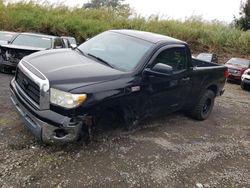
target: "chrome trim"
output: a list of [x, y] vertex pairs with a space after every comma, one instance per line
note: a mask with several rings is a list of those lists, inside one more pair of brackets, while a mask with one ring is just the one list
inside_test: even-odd
[[[24, 60], [21, 60], [18, 64], [18, 68], [28, 77], [37, 84], [40, 88], [40, 103], [39, 107], [30, 97], [27, 97], [30, 102], [32, 102], [32, 104], [36, 104], [37, 108], [41, 110], [46, 110], [50, 108], [50, 88], [49, 81], [43, 73], [38, 70], [38, 69], [28, 62]], [[24, 66], [22, 62], [24, 62], [30, 65], [31, 66], [42, 75], [45, 79], [46, 80], [43, 80], [37, 76], [32, 72]], [[18, 85], [17, 82], [16, 85]], [[22, 89], [21, 91], [23, 91]]]

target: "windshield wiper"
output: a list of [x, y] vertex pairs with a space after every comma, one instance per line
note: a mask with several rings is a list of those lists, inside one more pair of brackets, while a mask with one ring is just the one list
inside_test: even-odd
[[112, 68], [114, 68], [114, 66], [113, 66], [109, 63], [101, 58], [89, 53], [87, 55], [94, 58], [103, 63], [106, 65], [107, 65]]
[[105, 64], [106, 65], [107, 65], [112, 68], [114, 68], [114, 66], [113, 66], [109, 63], [101, 58], [89, 53], [86, 54], [86, 53], [77, 47], [75, 47], [74, 50], [78, 50], [81, 54], [87, 57], [88, 56], [92, 57]]
[[77, 47], [71, 49], [79, 51], [82, 55], [87, 56], [85, 52], [84, 52], [80, 49]]

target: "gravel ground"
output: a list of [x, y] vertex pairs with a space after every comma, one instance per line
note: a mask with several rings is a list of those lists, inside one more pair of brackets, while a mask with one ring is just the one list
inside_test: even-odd
[[213, 112], [208, 120], [201, 122], [193, 120], [181, 113], [175, 113], [165, 117], [142, 123], [142, 128], [129, 132], [118, 130], [100, 133], [94, 142], [87, 146], [81, 143], [58, 146], [44, 146], [38, 143], [24, 127], [22, 122], [15, 111], [9, 100], [9, 82], [12, 76], [0, 73], [0, 187], [6, 188], [13, 187], [112, 187], [227, 187], [250, 187], [250, 92], [241, 90], [240, 85], [232, 84], [227, 84], [224, 96], [217, 98]]

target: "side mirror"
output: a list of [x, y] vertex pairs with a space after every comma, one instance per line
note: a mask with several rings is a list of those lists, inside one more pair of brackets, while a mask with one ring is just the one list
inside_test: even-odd
[[162, 63], [157, 63], [152, 69], [152, 71], [164, 74], [171, 75], [173, 74], [173, 67]]
[[11, 42], [12, 41], [7, 41], [7, 44], [10, 44]]
[[77, 45], [75, 44], [70, 44], [70, 47], [73, 49], [77, 47]]
[[173, 67], [162, 63], [158, 63], [151, 69], [147, 68], [144, 70], [144, 74], [149, 75], [164, 77], [165, 76], [171, 76], [173, 73]]

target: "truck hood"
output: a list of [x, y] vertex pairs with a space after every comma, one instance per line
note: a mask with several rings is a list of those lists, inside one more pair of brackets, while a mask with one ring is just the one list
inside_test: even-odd
[[0, 40], [0, 45], [4, 45], [7, 44], [7, 41]]
[[248, 67], [244, 67], [230, 64], [225, 64], [225, 66], [232, 69], [241, 70], [246, 70], [247, 68]]
[[78, 52], [74, 50], [70, 49], [58, 49], [56, 50], [49, 50], [43, 51], [26, 56], [23, 60], [27, 62], [33, 66], [37, 69], [49, 80], [51, 87], [52, 87], [66, 91], [70, 91], [77, 88], [98, 83], [103, 82], [114, 80], [119, 78], [126, 73], [112, 68], [108, 66], [84, 56]]
[[8, 61], [15, 64], [19, 64], [17, 63], [24, 57], [38, 51], [45, 50], [44, 48], [40, 48], [24, 46], [12, 45], [13, 44], [8, 44], [6, 45], [2, 45], [0, 46], [2, 57], [5, 61]]
[[3, 48], [11, 49], [20, 50], [24, 50], [37, 51], [46, 50], [46, 48], [41, 48], [26, 46], [19, 45], [9, 44], [5, 44], [0, 46]]

